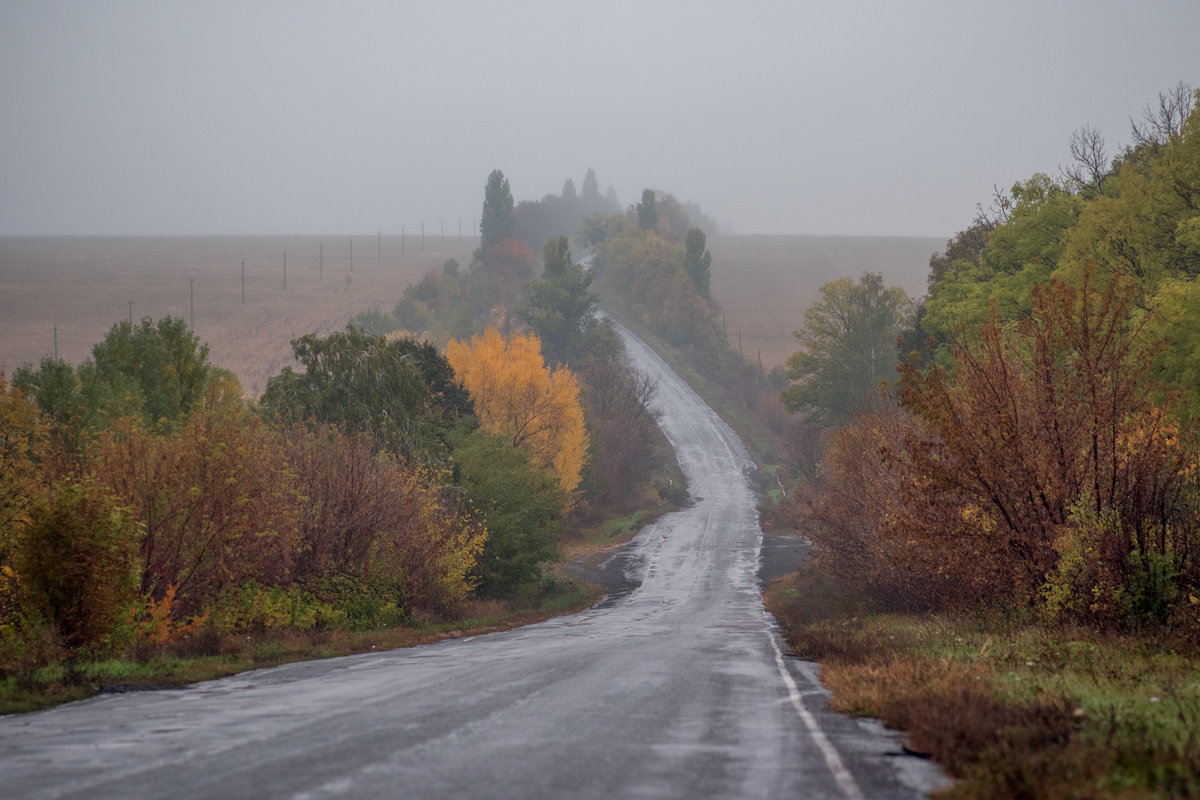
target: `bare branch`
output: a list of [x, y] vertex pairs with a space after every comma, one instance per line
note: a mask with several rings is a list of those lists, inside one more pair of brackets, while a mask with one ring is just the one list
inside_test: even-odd
[[1170, 90], [1159, 94], [1157, 108], [1148, 103], [1143, 112], [1143, 122], [1139, 124], [1131, 118], [1131, 129], [1134, 147], [1151, 146], [1164, 144], [1174, 136], [1179, 135], [1193, 108], [1193, 94], [1191, 86], [1181, 80]]
[[1071, 133], [1069, 147], [1073, 163], [1063, 170], [1065, 177], [1072, 183], [1083, 189], [1092, 189], [1099, 191], [1103, 180], [1108, 171], [1108, 160], [1105, 139], [1098, 129], [1086, 125]]
[[986, 210], [980, 202], [976, 207], [977, 213], [972, 224], [989, 229], [993, 229], [1007, 222], [1014, 205], [1014, 201], [1012, 195], [1001, 190], [998, 186], [994, 185], [991, 205]]

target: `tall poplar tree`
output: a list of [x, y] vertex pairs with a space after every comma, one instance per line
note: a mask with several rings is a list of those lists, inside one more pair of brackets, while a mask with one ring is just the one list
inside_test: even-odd
[[480, 226], [482, 247], [486, 249], [501, 242], [512, 235], [513, 227], [512, 217], [514, 202], [508, 181], [501, 170], [492, 170], [487, 182]]
[[710, 288], [710, 269], [712, 258], [711, 253], [706, 250], [706, 238], [704, 232], [698, 228], [689, 228], [686, 239], [684, 265], [698, 292], [706, 299], [711, 299]]

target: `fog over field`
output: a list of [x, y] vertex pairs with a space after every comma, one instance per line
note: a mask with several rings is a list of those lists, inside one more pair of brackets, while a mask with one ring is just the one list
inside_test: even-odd
[[[467, 236], [427, 237], [423, 248], [419, 237], [363, 236], [0, 237], [0, 370], [11, 374], [17, 367], [55, 355], [74, 365], [91, 356], [91, 349], [118, 320], [170, 316], [189, 320], [216, 364], [234, 371], [251, 397], [261, 394], [268, 379], [293, 360], [289, 340], [313, 332], [325, 334], [342, 328], [356, 314], [371, 309], [390, 312], [408, 285], [451, 258], [468, 264], [478, 240]], [[713, 291], [724, 309], [730, 346], [752, 360], [761, 356], [766, 369], [783, 363], [796, 346], [792, 332], [802, 326], [804, 310], [820, 297], [819, 286], [833, 279], [875, 271], [916, 298], [924, 291], [929, 255], [945, 243], [937, 238], [741, 235], [711, 237]]]
[[919, 2], [793, 3], [559, 2], [274, 2], [199, 4], [6, 0], [0, 7], [0, 234], [365, 234], [470, 229], [479, 214], [482, 187], [491, 169], [503, 169], [518, 199], [537, 199], [592, 169], [628, 206], [649, 186], [699, 204], [729, 233], [949, 236], [969, 223], [976, 204], [1001, 187], [1068, 161], [1068, 135], [1086, 123], [1102, 130], [1112, 150], [1128, 141], [1129, 118], [1181, 79], [1196, 83], [1200, 5], [1191, 0], [1019, 0], [998, 4]]
[[81, 363], [115, 323], [128, 319], [173, 317], [185, 319], [210, 349], [210, 361], [235, 373], [250, 396], [262, 394], [267, 380], [293, 361], [290, 340], [309, 333], [327, 334], [344, 327], [354, 315], [373, 308], [390, 312], [407, 285], [451, 258], [467, 264], [478, 241], [469, 237], [429, 237], [423, 246], [419, 238], [392, 236], [347, 237], [259, 236], [162, 237], [0, 237], [0, 370], [11, 374], [18, 367], [54, 355], [71, 364]]
[[765, 370], [784, 364], [788, 356], [799, 348], [793, 332], [803, 327], [805, 309], [821, 299], [820, 286], [842, 277], [858, 278], [865, 272], [881, 274], [886, 285], [902, 287], [913, 300], [925, 294], [930, 255], [946, 246], [942, 239], [914, 237], [863, 237], [742, 235], [714, 237], [708, 241], [713, 257], [711, 286], [723, 310], [730, 347], [752, 362], [761, 359]]

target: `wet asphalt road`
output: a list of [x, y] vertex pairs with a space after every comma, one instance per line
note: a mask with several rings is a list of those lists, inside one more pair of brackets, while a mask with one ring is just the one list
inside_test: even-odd
[[750, 479], [753, 466], [736, 436], [648, 348], [631, 338], [631, 356], [639, 367], [660, 377], [662, 424], [677, 452], [695, 501], [686, 511], [666, 516], [635, 538], [628, 567], [641, 586], [583, 613], [516, 630], [417, 648], [282, 666], [180, 689], [102, 696], [38, 713], [0, 718], [0, 797], [425, 798], [916, 798], [939, 780], [929, 763], [901, 755], [894, 739], [867, 723], [828, 713], [812, 666], [784, 657], [772, 619], [763, 611], [757, 576], [761, 535]]

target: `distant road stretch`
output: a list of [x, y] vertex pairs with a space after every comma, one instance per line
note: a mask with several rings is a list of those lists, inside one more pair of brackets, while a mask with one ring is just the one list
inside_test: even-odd
[[754, 467], [734, 433], [641, 341], [624, 332], [634, 365], [658, 379], [663, 428], [675, 449], [696, 503], [641, 531], [630, 567], [643, 582], [637, 590], [577, 615], [502, 633], [401, 650], [281, 666], [181, 689], [105, 695], [43, 712], [0, 718], [0, 797], [383, 798], [913, 798], [940, 780], [930, 764], [898, 754], [897, 742], [868, 723], [829, 713], [811, 665], [784, 657], [779, 636], [763, 608], [756, 575], [762, 538], [748, 475]]

